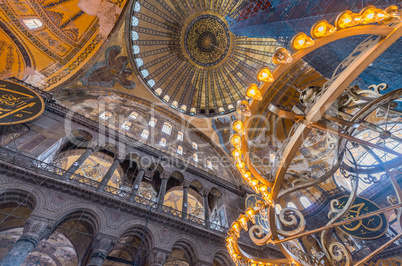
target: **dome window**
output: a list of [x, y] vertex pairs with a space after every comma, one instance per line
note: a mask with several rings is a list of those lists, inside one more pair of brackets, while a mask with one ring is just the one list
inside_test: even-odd
[[136, 31], [132, 31], [131, 34], [131, 38], [133, 41], [138, 40], [139, 36], [139, 35]]
[[43, 26], [43, 24], [41, 20], [36, 18], [33, 18], [29, 19], [23, 19], [23, 23], [25, 24], [27, 28], [31, 30], [36, 29], [37, 29]]
[[157, 122], [157, 119], [153, 118], [151, 118], [148, 125], [152, 127], [155, 127]]
[[312, 205], [310, 201], [306, 196], [302, 196], [300, 199], [300, 203], [302, 204], [305, 209], [306, 209]]
[[112, 116], [112, 113], [110, 111], [106, 111], [102, 113], [99, 117], [104, 120], [106, 121], [107, 120]]
[[149, 135], [149, 131], [145, 129], [144, 129], [141, 134], [141, 137], [145, 139], [147, 139]]
[[193, 155], [193, 160], [196, 162], [198, 162], [198, 156], [195, 152]]
[[137, 0], [134, 5], [134, 10], [135, 12], [139, 12], [141, 10], [141, 6], [139, 2]]
[[180, 131], [179, 131], [177, 136], [177, 140], [182, 141], [183, 141], [183, 133]]
[[137, 119], [139, 115], [137, 112], [133, 111], [130, 115], [130, 118], [135, 119]]
[[163, 125], [162, 129], [162, 133], [163, 132], [167, 134], [170, 135], [172, 131], [172, 126], [168, 123], [165, 122]]
[[162, 94], [162, 89], [161, 88], [157, 88], [155, 91], [155, 94], [160, 95]]
[[198, 148], [198, 147], [197, 143], [193, 142], [192, 143], [192, 147], [197, 150]]
[[183, 154], [183, 150], [182, 146], [178, 146], [177, 150], [177, 154], [182, 155]]
[[128, 121], [124, 121], [124, 122], [121, 126], [121, 128], [127, 131], [129, 130], [132, 125], [132, 123]]
[[134, 16], [132, 16], [131, 24], [133, 27], [138, 26], [139, 22], [138, 18]]
[[166, 139], [165, 138], [161, 138], [160, 142], [159, 143], [160, 146], [162, 147], [166, 147]]

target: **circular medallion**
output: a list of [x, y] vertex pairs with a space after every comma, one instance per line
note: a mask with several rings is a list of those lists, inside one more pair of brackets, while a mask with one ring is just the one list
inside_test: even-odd
[[0, 80], [0, 125], [20, 124], [34, 119], [43, 113], [45, 105], [43, 100], [41, 96], [31, 89], [21, 85], [20, 84], [5, 80]]
[[196, 63], [204, 67], [208, 67], [216, 65], [224, 59], [228, 52], [230, 44], [230, 36], [229, 31], [225, 23], [218, 17], [211, 15], [201, 15], [193, 20], [186, 29], [184, 41], [186, 51], [190, 58]]

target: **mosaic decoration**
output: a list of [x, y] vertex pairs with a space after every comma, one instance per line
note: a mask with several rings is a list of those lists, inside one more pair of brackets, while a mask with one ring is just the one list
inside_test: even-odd
[[193, 61], [202, 66], [212, 66], [217, 64], [222, 61], [227, 54], [230, 42], [230, 36], [229, 31], [224, 22], [216, 16], [208, 15], [202, 15], [192, 21], [186, 31], [184, 40], [185, 44], [185, 48], [188, 54]]
[[274, 39], [260, 38], [251, 38], [236, 36], [229, 31], [229, 26], [225, 16], [236, 10], [241, 1], [227, 2], [224, 7], [219, 8], [219, 1], [212, 1], [208, 4], [198, 4], [188, 0], [179, 2], [173, 1], [147, 0], [141, 2], [137, 1], [132, 5], [131, 16], [128, 21], [130, 34], [128, 44], [137, 76], [147, 88], [158, 98], [174, 109], [185, 114], [200, 116], [214, 116], [234, 112], [237, 101], [245, 99], [245, 91], [249, 84], [258, 82], [255, 77], [257, 70], [264, 66], [272, 66], [271, 58], [278, 43]]
[[26, 87], [16, 83], [4, 80], [0, 80], [0, 125], [18, 124], [33, 120], [42, 114], [44, 110], [45, 106], [44, 102], [41, 96], [32, 90]]
[[[267, 210], [264, 210], [257, 214], [255, 218], [256, 224], [257, 224], [262, 227], [263, 231], [268, 234], [270, 231], [268, 219], [268, 215]], [[253, 208], [256, 206], [256, 202], [260, 200], [264, 200], [259, 196], [254, 194], [248, 195], [245, 201], [245, 205], [246, 209], [250, 207], [254, 207]]]
[[110, 88], [114, 87], [115, 83], [117, 82], [127, 89], [134, 89], [135, 85], [136, 85], [133, 81], [128, 79], [133, 74], [133, 70], [129, 67], [127, 67], [128, 63], [127, 56], [119, 56], [122, 48], [118, 46], [112, 46], [107, 49], [105, 55], [105, 61], [96, 63], [84, 76], [81, 80], [83, 85], [95, 86], [99, 86], [103, 87]]

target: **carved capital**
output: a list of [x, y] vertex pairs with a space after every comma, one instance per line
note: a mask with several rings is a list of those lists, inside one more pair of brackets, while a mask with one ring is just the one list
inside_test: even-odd
[[167, 253], [159, 250], [153, 250], [150, 256], [150, 266], [158, 266], [163, 265], [168, 255]]
[[210, 191], [207, 189], [203, 188], [201, 191], [201, 193], [203, 197], [207, 197]]
[[167, 172], [168, 171], [163, 171], [160, 177], [162, 178], [160, 179], [169, 179], [171, 173]]
[[154, 171], [152, 170], [146, 170], [145, 173], [145, 177], [149, 179], [151, 179], [153, 177], [154, 173]]
[[102, 253], [106, 255], [112, 250], [114, 246], [117, 241], [117, 239], [110, 236], [105, 235], [101, 234], [97, 234], [99, 235], [96, 235], [92, 243], [93, 254], [94, 253]]
[[190, 184], [190, 182], [186, 180], [185, 179], [182, 183], [183, 188], [189, 188]]
[[31, 215], [26, 221], [24, 225], [23, 236], [21, 236], [25, 238], [29, 238], [33, 239], [38, 242], [49, 237], [52, 234], [55, 223], [54, 221], [51, 221], [45, 218], [34, 216]]

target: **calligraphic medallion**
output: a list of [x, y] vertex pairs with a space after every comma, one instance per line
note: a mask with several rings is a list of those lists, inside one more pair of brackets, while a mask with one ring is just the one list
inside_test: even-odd
[[44, 102], [41, 96], [31, 89], [17, 83], [6, 80], [0, 79], [0, 125], [18, 124], [33, 120], [43, 113], [45, 106]]
[[[384, 214], [382, 213], [346, 224], [339, 226], [339, 229], [348, 234], [354, 237], [361, 239], [373, 239], [378, 238], [385, 234], [388, 228], [388, 223]], [[364, 198], [356, 197], [352, 206], [349, 210], [340, 220], [343, 221], [359, 216], [375, 211], [380, 209], [375, 203]], [[336, 207], [341, 210], [346, 204], [348, 200], [349, 196], [343, 196], [338, 199], [340, 204]]]
[[[255, 215], [255, 224], [261, 226], [264, 232], [264, 233], [268, 234], [270, 231], [268, 217], [268, 213], [267, 209], [263, 209], [265, 210], [261, 210], [258, 214]], [[245, 203], [246, 209], [250, 207], [254, 208], [255, 210], [255, 205], [257, 201], [262, 200], [260, 201], [264, 201], [260, 196], [253, 194], [250, 195], [246, 197]]]

